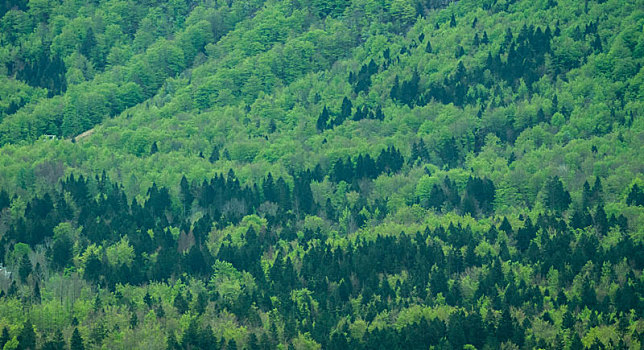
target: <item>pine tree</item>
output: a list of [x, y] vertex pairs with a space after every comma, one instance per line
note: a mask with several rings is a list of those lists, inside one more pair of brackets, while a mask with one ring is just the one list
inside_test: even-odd
[[219, 148], [216, 144], [213, 148], [208, 160], [209, 160], [210, 163], [214, 163], [219, 160]]
[[594, 41], [592, 42], [592, 46], [595, 52], [602, 52], [603, 50], [603, 48], [600, 36], [598, 35], [600, 34], [596, 34], [595, 37]]
[[132, 312], [132, 314], [130, 318], [130, 327], [133, 329], [137, 327], [138, 323], [138, 317], [136, 312]]
[[397, 74], [395, 77], [393, 86], [390, 92], [390, 98], [393, 100], [399, 100], [399, 99], [401, 95], [401, 89], [399, 83], [399, 78]]
[[594, 183], [592, 190], [592, 196], [594, 205], [595, 204], [601, 204], [602, 202], [603, 188], [601, 180], [602, 179], [598, 176], [597, 176]]
[[1, 189], [0, 192], [0, 210], [5, 209], [3, 208], [8, 208], [11, 203], [11, 201], [7, 192], [3, 189]]
[[508, 235], [510, 235], [515, 231], [512, 229], [512, 225], [510, 225], [510, 221], [508, 221], [508, 217], [504, 215], [503, 220], [499, 226], [499, 230], [501, 231], [505, 231]]
[[453, 349], [462, 349], [467, 342], [465, 336], [464, 319], [464, 315], [463, 311], [459, 311], [452, 313], [449, 318], [448, 325], [448, 330], [447, 337], [449, 342]]
[[74, 329], [70, 342], [70, 350], [84, 350], [85, 348], [83, 340], [78, 330], [78, 328], [74, 328]]
[[174, 333], [175, 332], [170, 332], [170, 333], [167, 339], [167, 344], [166, 349], [169, 350], [178, 350], [182, 349], [181, 345], [178, 342]]
[[55, 267], [61, 269], [67, 267], [73, 257], [73, 244], [70, 239], [66, 234], [55, 239], [53, 246], [51, 250], [52, 258], [52, 262]]
[[24, 349], [35, 350], [36, 348], [36, 336], [31, 320], [27, 319], [27, 321], [23, 324], [23, 328], [18, 336], [18, 340], [20, 349]]
[[331, 220], [332, 221], [336, 219], [336, 218], [335, 210], [331, 202], [330, 198], [327, 198], [325, 205], [325, 212], [327, 220]]
[[596, 211], [595, 215], [593, 219], [595, 227], [599, 234], [604, 235], [608, 233], [609, 225], [606, 213], [602, 205], [598, 205]]
[[535, 229], [532, 225], [531, 219], [528, 217], [523, 227], [518, 229], [517, 236], [517, 248], [522, 251], [525, 251], [529, 247], [531, 240], [535, 237], [536, 233]]
[[547, 121], [545, 115], [545, 114], [542, 108], [539, 108], [539, 109], [536, 116], [536, 122], [539, 123], [543, 123]]
[[0, 336], [0, 348], [4, 347], [4, 346], [10, 339], [9, 331], [8, 330], [7, 326], [4, 326], [2, 332]]
[[465, 55], [465, 51], [463, 47], [460, 45], [458, 45], [455, 52], [455, 58], [457, 58], [457, 59]]
[[563, 185], [558, 176], [554, 176], [547, 181], [545, 185], [545, 198], [546, 206], [555, 212], [560, 213], [567, 209], [571, 203], [571, 198], [569, 192], [564, 189]]
[[61, 331], [56, 329], [54, 337], [43, 345], [43, 350], [65, 350], [66, 348], [66, 344]]
[[569, 310], [568, 310], [563, 314], [562, 319], [562, 327], [566, 329], [570, 329], [574, 326], [575, 322], [573, 317]]
[[569, 349], [572, 350], [581, 350], [585, 349], [585, 347], [582, 342], [581, 339], [576, 331], [573, 331], [572, 337], [571, 337]]
[[174, 300], [173, 304], [174, 306], [180, 314], [183, 314], [188, 311], [188, 304], [181, 293], [178, 293]]
[[340, 120], [337, 124], [340, 124], [350, 116], [351, 116], [352, 106], [352, 104], [350, 100], [346, 97], [344, 97], [342, 103], [341, 107]]
[[425, 48], [425, 52], [428, 53], [432, 53], [433, 51], [432, 46], [430, 41], [428, 40]]
[[248, 350], [259, 350], [260, 348], [258, 342], [257, 336], [253, 333], [251, 332], [249, 336], [247, 347]]
[[630, 206], [644, 206], [644, 190], [643, 192], [637, 184], [634, 184], [631, 189], [631, 190], [628, 195], [626, 200], [626, 204]]
[[41, 301], [41, 295], [40, 288], [38, 284], [39, 283], [35, 283], [33, 294], [33, 299], [35, 303], [39, 304]]
[[[146, 293], [143, 298], [144, 303], [150, 308], [152, 307], [152, 299], [149, 293], [149, 291], [146, 291]], [[98, 293], [97, 296], [98, 298]]]
[[22, 282], [26, 283], [28, 276], [32, 273], [33, 267], [30, 259], [27, 253], [22, 256], [21, 262], [19, 268], [19, 276]]
[[418, 154], [421, 160], [425, 161], [429, 161], [429, 153], [423, 139], [422, 138], [419, 140], [418, 147]]
[[87, 30], [86, 34], [83, 39], [80, 46], [80, 53], [86, 57], [91, 58], [92, 49], [96, 46], [97, 43], [95, 35], [91, 27], [90, 26]]
[[100, 296], [101, 295], [97, 293], [95, 298], [94, 301], [93, 309], [95, 313], [100, 311], [101, 309], [102, 311], [102, 302]]
[[511, 339], [513, 335], [514, 331], [512, 319], [507, 305], [503, 310], [497, 329], [497, 337], [501, 342], [505, 342]]
[[434, 210], [440, 210], [446, 200], [446, 196], [443, 189], [442, 188], [435, 184], [434, 184], [430, 193], [428, 204], [430, 208], [434, 208]]
[[185, 216], [189, 215], [192, 203], [194, 199], [190, 186], [185, 175], [183, 175], [180, 182], [180, 193], [182, 200], [183, 207], [183, 211]]
[[329, 120], [329, 114], [328, 110], [326, 106], [325, 105], [320, 115], [317, 120], [316, 126], [318, 131], [320, 132], [324, 131], [327, 127]]

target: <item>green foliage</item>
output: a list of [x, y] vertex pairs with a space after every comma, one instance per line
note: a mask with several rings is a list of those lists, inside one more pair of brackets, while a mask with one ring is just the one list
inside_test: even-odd
[[[17, 339], [21, 349], [29, 349], [31, 350], [36, 349], [36, 334], [34, 330], [33, 325], [29, 319], [23, 325], [23, 327]], [[6, 343], [5, 346], [6, 348]]]
[[644, 222], [643, 159], [644, 39], [642, 1], [410, 1], [406, 0], [266, 1], [0, 1], [0, 327], [0, 348], [101, 348], [358, 349], [387, 348], [641, 348]]
[[78, 328], [74, 328], [74, 330], [71, 337], [70, 344], [70, 349], [73, 350], [84, 350], [85, 348], [84, 343], [83, 345], [83, 340], [78, 330]]

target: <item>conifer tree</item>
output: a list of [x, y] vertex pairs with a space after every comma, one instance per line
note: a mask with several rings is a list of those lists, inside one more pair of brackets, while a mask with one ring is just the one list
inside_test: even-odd
[[631, 188], [631, 190], [628, 195], [627, 198], [626, 202], [628, 205], [635, 206], [644, 206], [644, 191], [641, 190], [637, 184], [634, 184]]
[[329, 120], [329, 114], [328, 110], [326, 106], [325, 105], [320, 115], [317, 120], [316, 127], [319, 132], [324, 131], [327, 127]]
[[571, 202], [571, 198], [569, 192], [564, 189], [561, 181], [558, 176], [554, 176], [549, 179], [546, 183], [545, 188], [545, 198], [546, 206], [552, 210], [559, 213], [567, 209]]
[[216, 144], [213, 148], [211, 153], [208, 159], [210, 163], [214, 163], [219, 160], [219, 148]]
[[23, 324], [23, 328], [18, 336], [19, 348], [27, 350], [36, 350], [36, 335], [31, 320], [27, 319], [27, 321]]
[[22, 282], [26, 283], [28, 276], [32, 273], [33, 267], [31, 261], [31, 260], [28, 255], [28, 253], [27, 253], [22, 256], [19, 268], [19, 276]]
[[4, 326], [2, 332], [0, 336], [0, 347], [4, 347], [4, 346], [10, 339], [9, 331], [7, 327], [8, 326]]
[[340, 118], [337, 124], [340, 124], [350, 116], [351, 116], [352, 104], [350, 100], [346, 97], [344, 97], [342, 103], [341, 107]]
[[78, 328], [74, 328], [70, 342], [70, 350], [83, 350], [85, 349], [84, 342], [78, 330]]

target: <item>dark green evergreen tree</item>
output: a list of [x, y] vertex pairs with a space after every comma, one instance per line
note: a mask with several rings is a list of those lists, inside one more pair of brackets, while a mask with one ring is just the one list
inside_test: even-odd
[[219, 155], [220, 151], [218, 146], [216, 144], [213, 148], [211, 153], [208, 159], [210, 163], [214, 163], [219, 160]]
[[71, 337], [70, 344], [70, 350], [83, 350], [85, 349], [84, 342], [78, 330], [78, 328], [74, 328], [74, 330]]
[[60, 330], [56, 330], [54, 335], [49, 341], [45, 342], [42, 348], [44, 350], [65, 350], [66, 348], [66, 344], [61, 331]]
[[342, 102], [340, 115], [339, 116], [339, 120], [335, 123], [338, 124], [338, 125], [343, 123], [347, 118], [351, 116], [352, 108], [352, 104], [350, 100], [346, 97], [344, 97]]
[[571, 203], [571, 198], [569, 192], [565, 190], [561, 181], [558, 176], [554, 176], [549, 179], [546, 183], [544, 188], [545, 192], [545, 198], [546, 206], [550, 209], [558, 213], [565, 211]]
[[7, 326], [4, 326], [2, 332], [0, 336], [0, 347], [4, 347], [5, 344], [11, 339], [9, 333]]
[[62, 236], [57, 238], [54, 242], [51, 252], [52, 262], [54, 266], [60, 269], [66, 268], [71, 261], [73, 254], [73, 245], [70, 238], [66, 236]]
[[130, 327], [133, 329], [137, 327], [138, 325], [138, 317], [136, 312], [132, 312], [129, 323], [130, 323]]
[[180, 184], [180, 193], [182, 201], [184, 215], [189, 216], [192, 203], [194, 198], [189, 184], [184, 174], [181, 179]]
[[28, 276], [32, 273], [33, 267], [31, 261], [31, 260], [28, 255], [29, 254], [24, 254], [21, 259], [21, 260], [18, 272], [19, 272], [19, 276], [22, 282], [26, 283]]
[[94, 32], [90, 26], [87, 30], [85, 35], [81, 43], [80, 48], [80, 53], [87, 57], [87, 58], [91, 58], [92, 56], [92, 51], [96, 45], [97, 41]]
[[626, 203], [629, 205], [634, 206], [644, 206], [644, 191], [641, 190], [637, 184], [634, 184], [631, 189], [627, 197]]
[[430, 41], [428, 40], [425, 48], [425, 52], [428, 53], [432, 53], [433, 51]]
[[180, 314], [183, 314], [187, 312], [189, 307], [187, 302], [183, 296], [182, 293], [178, 293], [174, 300], [173, 304], [174, 306]]
[[571, 337], [569, 349], [572, 350], [581, 350], [585, 349], [585, 347], [582, 342], [581, 339], [576, 331], [573, 331]]
[[32, 298], [35, 303], [38, 304], [41, 302], [41, 295], [40, 288], [38, 283], [35, 283], [33, 291], [33, 298]]
[[19, 344], [19, 348], [27, 350], [27, 349], [32, 350], [36, 350], [36, 335], [31, 320], [27, 319], [23, 325], [23, 327], [20, 333], [17, 338]]
[[325, 105], [320, 115], [317, 120], [316, 125], [318, 131], [320, 132], [326, 129], [329, 121], [329, 114], [328, 110], [326, 106]]
[[181, 350], [182, 348], [180, 344], [178, 342], [174, 333], [175, 332], [170, 332], [170, 334], [168, 336], [166, 344], [167, 344], [166, 349], [169, 350]]
[[259, 350], [260, 348], [258, 342], [257, 336], [253, 333], [251, 332], [249, 335], [248, 343], [246, 348], [249, 350]]

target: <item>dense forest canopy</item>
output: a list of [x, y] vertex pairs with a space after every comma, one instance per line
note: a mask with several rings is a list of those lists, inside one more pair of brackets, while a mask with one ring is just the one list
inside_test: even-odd
[[0, 346], [4, 349], [338, 349], [640, 349], [644, 341], [644, 4], [643, 0], [267, 0], [92, 0], [0, 0]]

